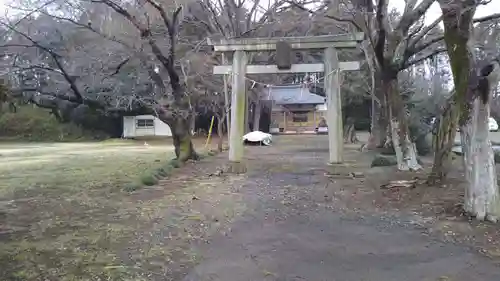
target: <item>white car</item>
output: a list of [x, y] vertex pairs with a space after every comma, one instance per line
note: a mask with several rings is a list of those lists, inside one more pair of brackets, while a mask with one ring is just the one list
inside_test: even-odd
[[491, 117], [489, 117], [488, 124], [489, 131], [495, 131], [495, 132], [499, 130], [499, 126], [495, 119]]
[[[495, 132], [499, 130], [499, 126], [495, 119], [491, 117], [489, 117], [488, 121], [488, 125], [489, 131], [495, 131]], [[436, 118], [434, 116], [431, 120], [431, 124], [433, 124], [435, 122]], [[457, 128], [457, 131], [459, 131], [459, 128]]]

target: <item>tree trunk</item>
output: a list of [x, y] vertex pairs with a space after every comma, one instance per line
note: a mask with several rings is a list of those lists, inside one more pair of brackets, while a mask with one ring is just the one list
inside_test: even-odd
[[218, 116], [217, 128], [218, 140], [218, 151], [221, 152], [223, 151], [223, 137], [224, 139], [223, 127], [224, 119], [225, 121], [224, 115], [220, 115], [222, 116]]
[[346, 120], [344, 127], [344, 143], [357, 143], [358, 140], [357, 139], [356, 135], [354, 118], [348, 117]]
[[[225, 103], [224, 104], [224, 109], [226, 118], [226, 129], [228, 137], [230, 134], [230, 123], [231, 125], [230, 118], [231, 114], [230, 109], [231, 108], [230, 103], [230, 97], [228, 87], [228, 80], [232, 80], [231, 79], [230, 75], [224, 75], [223, 78], [224, 99]], [[222, 62], [225, 66], [227, 63], [224, 53], [222, 53]]]
[[195, 160], [199, 159], [198, 155], [195, 150], [192, 141], [192, 136], [190, 132], [191, 118], [193, 118], [192, 116], [186, 119], [179, 117], [171, 122], [167, 123], [171, 127], [173, 143], [175, 150], [176, 157], [180, 162], [184, 162], [190, 159]]
[[260, 129], [260, 121], [262, 106], [262, 105], [259, 99], [255, 103], [254, 109], [253, 124], [253, 131], [259, 131]]
[[408, 124], [408, 120], [405, 107], [401, 96], [398, 90], [398, 82], [397, 78], [383, 79], [384, 90], [385, 88], [388, 102], [390, 122], [391, 136], [395, 152], [399, 170], [418, 170], [422, 168], [418, 162], [415, 144], [411, 142], [409, 134]]
[[476, 98], [473, 102], [469, 120], [461, 129], [461, 135], [463, 156], [465, 171], [465, 177], [468, 184], [465, 194], [464, 210], [471, 215], [480, 220], [488, 220], [495, 223], [500, 215], [500, 196], [498, 188], [494, 155], [489, 136], [488, 120], [489, 116], [489, 103], [484, 103], [480, 98]]
[[387, 138], [388, 126], [388, 122], [386, 114], [386, 109], [381, 105], [376, 102], [372, 103], [372, 116], [370, 136], [367, 145], [367, 149], [372, 150], [379, 148], [384, 147]]
[[428, 185], [434, 185], [440, 183], [446, 178], [451, 166], [451, 150], [455, 142], [456, 132], [460, 111], [456, 103], [451, 99], [447, 104], [440, 118], [437, 118], [435, 122], [439, 123], [434, 125], [439, 129], [434, 134], [433, 138], [434, 160], [432, 169], [427, 181]]
[[388, 135], [389, 130], [388, 129], [389, 126], [386, 101], [385, 92], [381, 84], [381, 75], [376, 75], [377, 79], [376, 79], [373, 87], [375, 88], [372, 97], [371, 124], [371, 128], [370, 135], [366, 148], [372, 150], [384, 147], [386, 143]]
[[465, 106], [467, 93], [469, 89], [469, 80], [475, 73], [471, 72], [473, 56], [467, 45], [470, 37], [472, 20], [474, 13], [474, 5], [473, 1], [468, 3], [455, 0], [452, 3], [447, 0], [438, 0], [443, 14], [443, 21], [445, 29], [444, 36], [453, 76], [455, 87], [455, 92], [448, 106], [444, 111], [439, 121], [439, 128], [434, 137], [434, 161], [431, 173], [428, 179], [428, 184], [435, 184], [446, 179], [447, 174], [451, 164], [451, 152], [456, 134], [456, 129], [460, 119], [467, 119], [468, 117], [462, 118], [464, 113], [462, 111]]
[[381, 77], [380, 72], [377, 70], [373, 52], [369, 40], [364, 40], [361, 45], [364, 54], [371, 74], [371, 87], [370, 92], [372, 105], [371, 110], [371, 119], [370, 136], [365, 149], [372, 150], [384, 146], [384, 141], [387, 135], [387, 131], [388, 123], [384, 113], [385, 107], [383, 102], [385, 101], [384, 94], [380, 86], [380, 79], [376, 78]]
[[[251, 104], [250, 101], [250, 97], [247, 97], [245, 103], [246, 101], [245, 107], [246, 111], [245, 109], [244, 121], [245, 119], [244, 128], [244, 132], [245, 134], [249, 132], [250, 132], [250, 123], [249, 121]], [[249, 96], [248, 94], [247, 96]]]
[[[460, 111], [461, 136], [464, 168], [467, 184], [465, 194], [464, 210], [480, 220], [486, 219], [492, 221], [497, 221], [500, 212], [499, 195], [493, 151], [489, 139], [488, 119], [489, 115], [489, 102], [491, 98], [491, 87], [498, 84], [498, 73], [490, 73], [489, 78], [496, 76], [496, 81], [486, 81], [484, 77], [478, 77], [478, 73], [484, 73], [482, 68], [480, 72], [476, 68], [472, 40], [472, 22], [475, 12], [477, 1], [471, 0], [438, 0], [443, 14], [444, 36], [454, 80], [455, 88], [454, 99]], [[494, 67], [493, 71], [498, 72], [498, 67]]]

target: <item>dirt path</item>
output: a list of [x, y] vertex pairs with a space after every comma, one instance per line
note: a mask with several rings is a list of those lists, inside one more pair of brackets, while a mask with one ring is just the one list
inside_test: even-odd
[[321, 137], [298, 139], [277, 137], [272, 147], [250, 147], [245, 154], [251, 157], [246, 183], [240, 190], [247, 208], [246, 212], [231, 225], [232, 232], [216, 235], [206, 244], [197, 248], [202, 261], [186, 275], [184, 281], [206, 281], [210, 280], [227, 281], [300, 280], [316, 281], [325, 280], [361, 281], [444, 280], [456, 281], [463, 280], [500, 280], [500, 269], [494, 262], [465, 246], [442, 242], [427, 234], [423, 228], [411, 222], [413, 218], [400, 216], [384, 217], [379, 214], [371, 215], [347, 205], [335, 195], [343, 188], [340, 183], [331, 182], [324, 174], [327, 156], [326, 139]]

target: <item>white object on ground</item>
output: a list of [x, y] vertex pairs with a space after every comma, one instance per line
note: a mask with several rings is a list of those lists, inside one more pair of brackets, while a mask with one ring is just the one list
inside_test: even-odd
[[328, 131], [328, 127], [318, 127], [317, 130], [318, 133], [327, 133]]
[[272, 135], [268, 133], [265, 133], [261, 131], [253, 131], [243, 136], [243, 141], [254, 142], [261, 142], [265, 145], [267, 146], [271, 144], [272, 140]]

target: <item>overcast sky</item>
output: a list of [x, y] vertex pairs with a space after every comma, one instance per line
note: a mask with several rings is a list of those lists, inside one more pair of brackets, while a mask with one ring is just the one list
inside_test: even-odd
[[[492, 4], [495, 2], [500, 2], [500, 0], [493, 0], [490, 4], [481, 6], [477, 10], [476, 17], [483, 17], [495, 13], [500, 13], [500, 4]], [[430, 23], [431, 22], [441, 15], [441, 11], [438, 4], [434, 3], [428, 11], [426, 15], [426, 22]], [[402, 11], [404, 7], [404, 0], [390, 0], [389, 3], [390, 8], [395, 8]], [[11, 0], [0, 0], [0, 14], [5, 15], [6, 10], [5, 3], [13, 1]], [[262, 6], [268, 6], [263, 4]], [[12, 14], [12, 10], [11, 12], [8, 14]], [[262, 2], [266, 2], [265, 0]], [[274, 1], [270, 0], [268, 1]]]
[[[494, 0], [486, 5], [482, 5], [478, 8], [476, 12], [475, 17], [482, 17], [490, 15], [496, 13], [500, 13], [500, 7], [499, 0]], [[438, 3], [434, 3], [428, 11], [427, 11], [425, 19], [427, 23], [431, 23], [436, 19], [442, 14]], [[395, 8], [403, 12], [405, 1], [401, 0], [392, 0], [388, 3], [390, 8]], [[492, 4], [495, 2], [497, 4]]]

